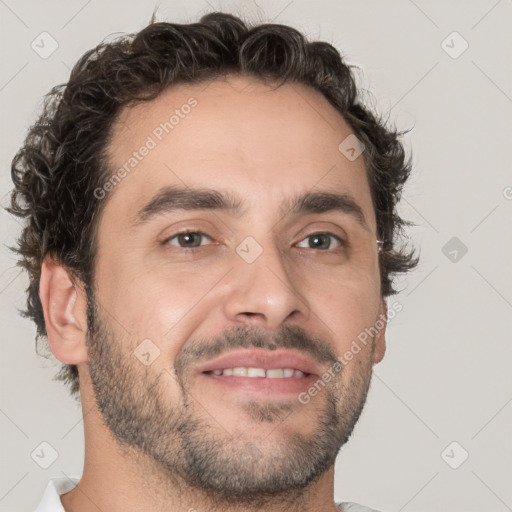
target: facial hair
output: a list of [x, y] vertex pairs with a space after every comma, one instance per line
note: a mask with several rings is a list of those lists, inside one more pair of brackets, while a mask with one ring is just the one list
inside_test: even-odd
[[[269, 349], [288, 348], [302, 351], [320, 363], [328, 363], [331, 368], [338, 361], [329, 344], [322, 340], [308, 335], [299, 326], [285, 326], [273, 336], [262, 330], [246, 326], [238, 326], [213, 339], [189, 339], [183, 346], [170, 372], [165, 370], [158, 374], [149, 366], [144, 366], [134, 355], [101, 318], [93, 290], [88, 290], [88, 366], [96, 402], [105, 424], [121, 448], [136, 453], [149, 460], [173, 483], [178, 477], [190, 487], [198, 489], [227, 504], [261, 505], [271, 499], [308, 488], [333, 464], [340, 449], [348, 440], [364, 406], [371, 378], [371, 357], [356, 368], [348, 386], [342, 383], [343, 369], [314, 397], [317, 415], [315, 428], [307, 435], [293, 430], [293, 424], [278, 436], [269, 435], [263, 440], [254, 435], [260, 423], [274, 423], [277, 430], [288, 421], [292, 413], [312, 415], [298, 400], [247, 400], [242, 408], [254, 424], [254, 431], [234, 429], [231, 433], [219, 427], [214, 418], [205, 414], [199, 398], [191, 394], [190, 366], [235, 349], [252, 347]], [[169, 375], [173, 375], [181, 398], [175, 403], [169, 403]]]

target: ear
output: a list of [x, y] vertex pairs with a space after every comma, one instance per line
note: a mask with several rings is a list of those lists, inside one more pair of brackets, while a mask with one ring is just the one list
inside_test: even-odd
[[376, 322], [376, 326], [378, 331], [374, 339], [373, 364], [378, 364], [383, 358], [385, 354], [386, 349], [386, 345], [385, 334], [387, 323], [387, 304], [384, 298], [382, 298], [379, 307], [378, 317]]
[[87, 361], [87, 352], [85, 343], [87, 330], [87, 300], [86, 295], [80, 283], [75, 284], [65, 268], [48, 255], [42, 264], [39, 288], [39, 295], [43, 309], [45, 324], [51, 349], [55, 357], [64, 363], [77, 365]]

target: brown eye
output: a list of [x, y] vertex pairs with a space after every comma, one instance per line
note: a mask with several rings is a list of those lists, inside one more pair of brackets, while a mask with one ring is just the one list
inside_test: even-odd
[[207, 235], [203, 233], [199, 232], [182, 232], [184, 233], [179, 233], [167, 239], [166, 243], [177, 246], [181, 248], [191, 248], [198, 247], [205, 244], [201, 242], [205, 240], [211, 241], [211, 238]]
[[337, 236], [333, 234], [329, 233], [315, 233], [305, 237], [300, 243], [299, 241], [298, 247], [305, 248], [313, 249], [326, 250], [337, 248], [342, 245], [342, 240]]

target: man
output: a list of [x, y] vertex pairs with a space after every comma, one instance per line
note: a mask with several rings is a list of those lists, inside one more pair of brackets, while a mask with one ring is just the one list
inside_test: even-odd
[[37, 512], [140, 511], [365, 511], [366, 506], [334, 503], [334, 462], [340, 447], [348, 440], [365, 402], [373, 367], [385, 355], [386, 297], [393, 295], [392, 274], [411, 270], [418, 260], [397, 247], [402, 221], [395, 206], [411, 169], [398, 138], [360, 104], [351, 72], [330, 44], [308, 41], [294, 29], [276, 24], [248, 27], [237, 17], [213, 12], [192, 25], [153, 23], [139, 33], [89, 51], [76, 65], [66, 86], [50, 92], [43, 112], [13, 162], [14, 189], [10, 211], [27, 220], [17, 248], [30, 279], [26, 312], [63, 366], [58, 376], [82, 402], [85, 437], [85, 464], [81, 480], [52, 479]]

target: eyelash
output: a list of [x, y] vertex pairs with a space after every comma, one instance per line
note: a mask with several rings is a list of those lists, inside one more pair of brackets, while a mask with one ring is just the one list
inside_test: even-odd
[[[173, 245], [179, 249], [182, 249], [188, 251], [193, 252], [203, 247], [202, 245], [198, 246], [187, 247], [183, 247], [176, 244], [169, 243], [181, 235], [199, 235], [207, 237], [210, 241], [213, 238], [203, 232], [197, 231], [193, 231], [189, 230], [176, 233], [170, 237], [166, 238], [162, 243], [164, 245], [168, 244]], [[312, 237], [322, 235], [326, 235], [338, 242], [339, 246], [333, 249], [329, 248], [327, 249], [319, 249], [320, 252], [327, 251], [332, 251], [336, 249], [339, 249], [347, 245], [348, 245], [345, 241], [338, 236], [332, 233], [328, 232], [319, 231], [310, 234], [305, 237], [299, 241], [299, 243]], [[306, 249], [315, 249], [310, 247], [306, 247]]]

